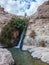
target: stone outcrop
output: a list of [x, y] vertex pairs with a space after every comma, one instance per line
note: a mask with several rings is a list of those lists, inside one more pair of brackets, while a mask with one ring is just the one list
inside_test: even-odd
[[[29, 45], [42, 46], [46, 46], [47, 47], [48, 46], [49, 48], [49, 1], [46, 2], [40, 6], [39, 7], [37, 10], [37, 11], [34, 15], [29, 18], [29, 22], [26, 34], [24, 41], [24, 45]], [[41, 42], [42, 42], [42, 43], [41, 44]]]
[[5, 9], [0, 6], [0, 33], [2, 29], [8, 22], [9, 22], [14, 15], [8, 13], [3, 10]]
[[38, 17], [41, 18], [49, 18], [49, 1], [48, 1], [43, 4], [44, 5], [39, 6], [38, 11]]
[[40, 47], [32, 46], [23, 45], [22, 49], [24, 50], [22, 51], [26, 51], [30, 52], [31, 56], [36, 59], [39, 59], [43, 62], [45, 62], [49, 64], [49, 48], [44, 47]]
[[14, 65], [14, 60], [10, 52], [6, 49], [4, 49], [0, 48], [0, 65]]
[[26, 35], [23, 42], [24, 43], [22, 49], [22, 50], [26, 51], [24, 50], [28, 50], [33, 58], [37, 58], [42, 60], [41, 61], [48, 63], [49, 63], [49, 1], [48, 1], [44, 3], [40, 6], [39, 7], [37, 10], [37, 12], [29, 18], [28, 28], [27, 29]]

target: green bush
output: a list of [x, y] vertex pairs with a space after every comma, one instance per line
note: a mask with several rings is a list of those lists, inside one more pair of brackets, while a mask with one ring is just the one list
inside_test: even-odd
[[[21, 34], [24, 28], [26, 28], [27, 24], [27, 19], [14, 18], [12, 18], [9, 23], [5, 26], [1, 32], [0, 39], [0, 43], [1, 43], [7, 47], [10, 47], [16, 45], [19, 40]], [[12, 38], [12, 32], [17, 32], [20, 34], [16, 37], [18, 38]], [[12, 39], [13, 42], [11, 42]], [[16, 34], [18, 33], [14, 33]]]

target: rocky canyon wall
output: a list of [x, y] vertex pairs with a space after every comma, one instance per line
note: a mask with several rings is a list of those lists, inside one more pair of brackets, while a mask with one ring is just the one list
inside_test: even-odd
[[39, 7], [37, 10], [37, 12], [29, 18], [29, 22], [26, 34], [23, 44], [24, 42], [24, 45], [28, 45], [31, 46], [32, 45], [46, 47], [44, 46], [49, 47], [49, 1], [48, 1], [44, 3], [40, 6]]

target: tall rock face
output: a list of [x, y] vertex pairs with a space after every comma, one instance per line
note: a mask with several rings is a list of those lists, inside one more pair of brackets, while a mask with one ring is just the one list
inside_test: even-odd
[[[37, 10], [37, 12], [29, 18], [29, 22], [26, 34], [25, 38], [23, 44], [24, 42], [23, 48], [22, 46], [22, 50], [26, 51], [26, 49], [29, 53], [30, 51], [31, 57], [38, 59], [39, 59], [43, 62], [45, 62], [46, 65], [48, 65], [46, 63], [48, 63], [49, 65], [49, 1], [48, 1], [44, 3], [40, 6], [39, 7]], [[42, 64], [41, 63], [41, 65], [42, 65]]]
[[37, 11], [34, 15], [29, 18], [29, 22], [26, 34], [24, 41], [24, 45], [28, 45], [31, 46], [32, 45], [46, 47], [44, 46], [49, 47], [49, 1], [48, 1], [44, 3], [40, 6], [39, 7], [37, 10]]
[[1, 30], [11, 19], [14, 15], [8, 13], [3, 10], [5, 9], [0, 6], [0, 33], [1, 31]]

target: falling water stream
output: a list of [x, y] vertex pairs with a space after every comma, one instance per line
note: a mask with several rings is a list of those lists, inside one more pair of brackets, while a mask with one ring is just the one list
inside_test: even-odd
[[21, 44], [22, 43], [25, 31], [25, 29], [24, 29], [20, 37], [20, 39], [17, 46], [13, 47], [16, 48], [20, 48]]

